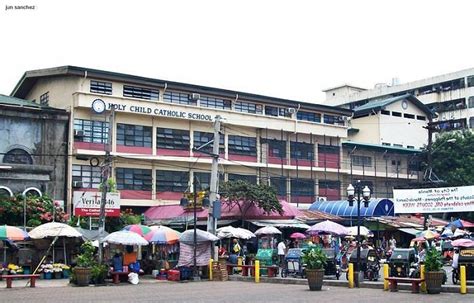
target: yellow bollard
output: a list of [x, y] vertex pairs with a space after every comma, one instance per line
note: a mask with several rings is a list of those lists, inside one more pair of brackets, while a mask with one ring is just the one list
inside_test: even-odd
[[[421, 279], [425, 279], [425, 265], [423, 264], [421, 265], [420, 266], [420, 277]], [[422, 292], [426, 292], [426, 282], [422, 282], [420, 288]]]
[[256, 260], [255, 263], [255, 282], [258, 283], [259, 283], [260, 279], [260, 264], [259, 260]]
[[213, 274], [212, 276], [213, 269], [212, 271], [213, 267], [213, 260], [212, 257], [209, 261], [209, 280], [212, 281], [213, 279]]
[[462, 265], [464, 266], [460, 266], [460, 293], [462, 294], [466, 294], [467, 292], [466, 272], [466, 266]]
[[243, 259], [243, 257], [239, 256], [237, 258], [237, 271], [240, 272], [242, 271]]
[[354, 288], [354, 267], [353, 263], [349, 263], [348, 268], [348, 282], [349, 288]]
[[389, 281], [384, 278], [389, 278], [389, 266], [388, 264], [384, 264], [383, 267], [384, 286], [384, 290], [386, 291], [389, 290]]

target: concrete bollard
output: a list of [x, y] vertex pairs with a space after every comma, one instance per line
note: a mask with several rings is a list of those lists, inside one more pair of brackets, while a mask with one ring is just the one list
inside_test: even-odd
[[260, 264], [259, 260], [256, 260], [255, 263], [255, 282], [258, 283], [259, 283], [260, 279]]
[[[424, 280], [425, 278], [425, 265], [423, 264], [421, 265], [420, 266], [420, 278]], [[426, 282], [422, 282], [420, 288], [422, 292], [426, 292]]]
[[209, 261], [209, 280], [212, 281], [213, 279], [213, 261], [212, 257]]
[[467, 289], [466, 272], [466, 266], [460, 266], [460, 292], [461, 294], [465, 294], [467, 293]]
[[384, 285], [384, 291], [390, 290], [389, 289], [389, 281], [384, 278], [386, 278], [390, 277], [389, 276], [389, 265], [387, 264], [383, 264], [383, 269]]
[[354, 265], [353, 263], [349, 263], [348, 268], [348, 284], [349, 288], [354, 288]]

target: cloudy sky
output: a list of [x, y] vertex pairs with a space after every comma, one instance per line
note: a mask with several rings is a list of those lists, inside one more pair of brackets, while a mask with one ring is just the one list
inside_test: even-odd
[[[0, 0], [1, 57], [0, 62], [0, 93], [9, 94], [23, 73], [28, 70], [65, 65], [74, 65], [169, 80], [229, 89], [303, 101], [320, 103], [324, 101], [323, 89], [345, 83], [371, 88], [378, 82], [390, 82], [393, 77], [399, 77], [402, 83], [436, 75], [474, 67], [474, 45], [472, 23], [473, 1], [408, 1], [402, 0], [380, 1], [294, 1], [262, 0], [258, 1], [158, 0], [153, 1], [137, 0], [94, 0]], [[30, 10], [10, 9], [6, 7], [27, 4], [36, 7]]]

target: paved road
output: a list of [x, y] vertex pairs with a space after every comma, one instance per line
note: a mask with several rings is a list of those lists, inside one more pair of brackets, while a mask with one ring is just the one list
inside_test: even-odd
[[37, 303], [56, 302], [66, 303], [71, 302], [162, 302], [170, 303], [175, 302], [191, 302], [195, 303], [206, 302], [230, 302], [234, 303], [241, 302], [249, 303], [254, 302], [269, 302], [273, 303], [280, 302], [343, 302], [351, 303], [362, 302], [366, 303], [371, 302], [421, 302], [425, 303], [434, 302], [474, 302], [474, 294], [463, 295], [448, 293], [443, 293], [439, 295], [413, 294], [403, 291], [396, 293], [385, 292], [378, 289], [350, 289], [343, 287], [323, 287], [323, 291], [311, 293], [306, 285], [293, 285], [262, 283], [258, 284], [247, 282], [193, 282], [183, 283], [151, 281], [146, 283], [134, 286], [127, 284], [122, 284], [118, 286], [88, 287], [49, 287], [0, 289], [0, 302], [33, 302]]

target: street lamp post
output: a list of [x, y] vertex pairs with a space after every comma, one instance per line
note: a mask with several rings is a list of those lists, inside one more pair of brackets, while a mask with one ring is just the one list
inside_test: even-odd
[[352, 207], [355, 199], [354, 199], [356, 194], [357, 208], [357, 255], [356, 268], [354, 274], [357, 277], [356, 282], [356, 286], [359, 287], [360, 279], [360, 237], [360, 224], [361, 226], [360, 217], [360, 213], [361, 193], [364, 203], [364, 207], [368, 207], [370, 196], [370, 190], [366, 185], [362, 190], [362, 186], [360, 180], [358, 180], [354, 187], [351, 183], [347, 188], [347, 191], [349, 206]]

